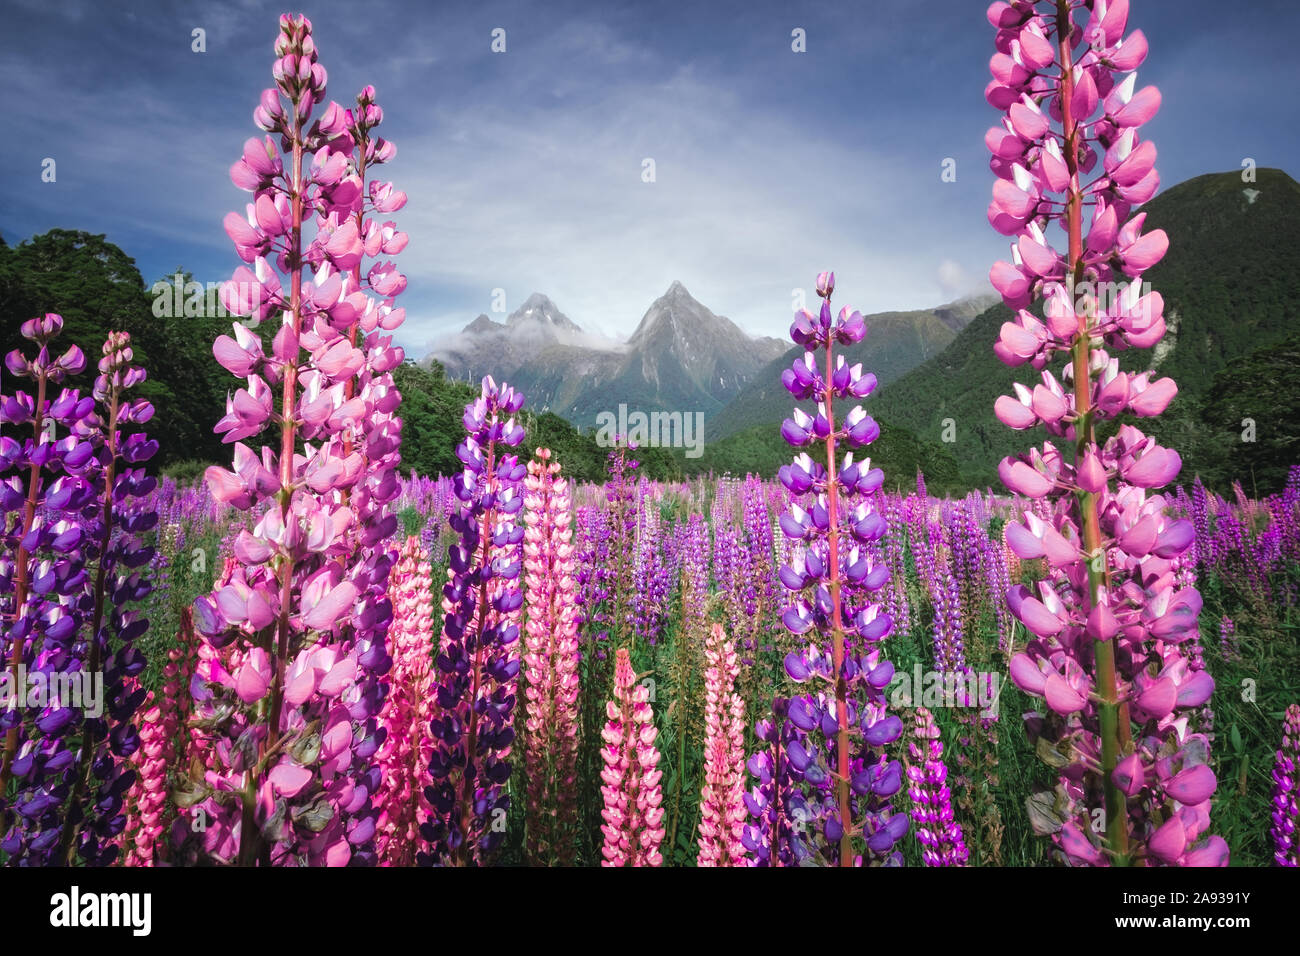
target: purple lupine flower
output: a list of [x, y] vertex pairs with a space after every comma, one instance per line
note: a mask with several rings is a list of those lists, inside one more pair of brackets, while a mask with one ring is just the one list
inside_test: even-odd
[[797, 543], [790, 562], [780, 567], [780, 577], [793, 599], [782, 618], [790, 633], [820, 638], [785, 657], [786, 674], [797, 683], [812, 682], [816, 690], [790, 700], [787, 725], [795, 731], [785, 750], [794, 780], [806, 799], [810, 843], [817, 858], [843, 866], [902, 863], [896, 843], [907, 832], [908, 816], [893, 810], [890, 800], [902, 787], [901, 764], [888, 758], [883, 749], [902, 734], [901, 720], [888, 713], [885, 691], [894, 673], [877, 644], [891, 632], [892, 622], [881, 604], [853, 601], [844, 584], [860, 585], [862, 594], [873, 595], [886, 583], [889, 571], [873, 547], [885, 533], [885, 523], [872, 504], [884, 474], [853, 454], [879, 436], [878, 425], [858, 405], [837, 421], [834, 400], [863, 400], [875, 389], [876, 377], [834, 355], [834, 346], [860, 342], [867, 330], [860, 314], [845, 307], [835, 319], [830, 307], [834, 274], [822, 273], [816, 286], [823, 302], [818, 316], [804, 308], [791, 326], [792, 339], [807, 350], [781, 378], [796, 400], [817, 399], [815, 416], [798, 409], [781, 427], [786, 441], [796, 447], [817, 447], [817, 461], [804, 451], [780, 470], [780, 479], [795, 500], [781, 517], [783, 534]]
[[944, 565], [936, 574], [935, 590], [930, 594], [934, 610], [933, 633], [935, 668], [941, 672], [961, 672], [967, 669], [964, 642], [964, 624], [961, 603], [961, 595], [956, 576]]
[[1240, 658], [1236, 637], [1236, 626], [1234, 620], [1227, 615], [1223, 615], [1220, 620], [1219, 635], [1219, 643], [1222, 656], [1225, 661], [1234, 661]]
[[916, 707], [913, 739], [908, 743], [909, 760], [907, 768], [908, 792], [912, 802], [911, 814], [917, 839], [922, 846], [922, 858], [927, 866], [966, 866], [969, 859], [969, 851], [964, 839], [962, 827], [954, 818], [939, 729], [931, 713], [925, 707]]
[[772, 703], [772, 717], [759, 720], [755, 726], [756, 737], [764, 745], [748, 759], [747, 768], [755, 782], [744, 798], [750, 818], [742, 830], [741, 842], [749, 854], [750, 865], [758, 867], [785, 867], [799, 865], [810, 858], [808, 825], [811, 817], [805, 796], [796, 781], [789, 753], [792, 743], [797, 747], [800, 761], [805, 756], [797, 729], [788, 720], [789, 699], [778, 697]]
[[457, 495], [462, 504], [451, 525], [461, 540], [450, 550], [450, 577], [443, 589], [445, 614], [437, 665], [437, 712], [432, 722], [433, 752], [430, 764], [430, 817], [420, 831], [431, 847], [422, 864], [467, 865], [481, 863], [503, 840], [505, 831], [494, 825], [511, 801], [503, 786], [509, 777], [516, 681], [520, 665], [518, 619], [523, 597], [519, 582], [525, 528], [515, 521], [524, 501], [522, 487], [527, 467], [505, 449], [519, 445], [525, 434], [514, 418], [525, 398], [505, 384], [498, 386], [490, 376], [483, 379], [480, 398], [466, 406], [464, 421], [468, 434], [456, 451], [465, 468], [458, 480]]
[[[0, 486], [5, 511], [22, 517], [4, 528], [4, 548], [0, 555], [0, 615], [7, 620], [5, 655], [8, 685], [19, 697], [0, 710], [5, 739], [0, 778], [1, 850], [17, 865], [107, 865], [118, 859], [117, 835], [124, 825], [123, 798], [136, 776], [127, 761], [140, 744], [132, 718], [145, 693], [133, 681], [146, 664], [134, 643], [148, 626], [137, 605], [151, 593], [147, 568], [154, 554], [138, 537], [154, 529], [159, 516], [148, 504], [157, 482], [139, 467], [157, 451], [157, 444], [135, 429], [153, 417], [149, 402], [129, 399], [125, 392], [145, 379], [144, 370], [134, 365], [127, 335], [110, 333], [91, 397], [66, 388], [51, 402], [48, 389], [84, 368], [85, 358], [75, 345], [55, 360], [49, 347], [64, 325], [61, 316], [50, 314], [21, 324], [21, 334], [41, 347], [35, 361], [14, 350], [4, 363], [11, 372], [37, 381], [36, 398], [21, 392], [0, 398], [7, 421], [33, 427], [32, 438], [20, 443], [7, 437], [0, 441], [0, 474], [9, 475]], [[102, 713], [88, 714], [84, 696], [44, 699], [26, 720], [28, 685], [38, 675], [48, 689], [59, 686], [76, 674], [101, 682]], [[10, 781], [17, 785], [11, 800], [4, 799]], [[94, 690], [76, 677], [82, 695]]]
[[889, 570], [889, 580], [886, 586], [886, 609], [894, 623], [896, 633], [909, 633], [912, 623], [906, 576], [906, 525], [902, 518], [901, 500], [898, 496], [877, 491], [876, 510], [884, 515], [886, 531], [880, 542], [880, 556]]
[[1194, 479], [1192, 493], [1190, 497], [1190, 514], [1195, 530], [1194, 549], [1195, 559], [1199, 565], [1207, 566], [1217, 562], [1213, 538], [1211, 534], [1209, 514], [1210, 512], [1207, 492], [1198, 474]]
[[985, 581], [986, 597], [993, 609], [998, 639], [998, 651], [1006, 652], [1010, 644], [1012, 632], [1012, 618], [1006, 600], [1006, 596], [1010, 589], [1010, 573], [1006, 551], [1000, 541], [996, 543], [985, 533], [981, 546], [983, 553], [982, 561], [985, 571]]
[[1274, 860], [1276, 865], [1284, 867], [1300, 867], [1300, 792], [1300, 705], [1292, 704], [1287, 709], [1284, 720], [1282, 744], [1277, 753], [1272, 775], [1274, 783], [1272, 795], [1272, 807], [1270, 835], [1274, 845]]

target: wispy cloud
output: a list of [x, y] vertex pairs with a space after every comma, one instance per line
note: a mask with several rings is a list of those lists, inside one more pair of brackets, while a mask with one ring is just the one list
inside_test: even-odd
[[[977, 4], [951, 2], [659, 4], [412, 3], [320, 1], [311, 10], [333, 97], [345, 102], [365, 83], [375, 83], [399, 157], [387, 171], [412, 200], [395, 218], [412, 237], [400, 263], [410, 276], [402, 341], [414, 354], [489, 308], [494, 290], [505, 289], [508, 311], [540, 290], [587, 330], [621, 340], [675, 278], [707, 305], [757, 334], [784, 334], [795, 290], [827, 266], [837, 270], [844, 300], [866, 311], [925, 307], [984, 287], [988, 263], [1004, 250], [984, 220], [990, 180], [981, 136], [996, 117], [982, 98], [991, 33]], [[248, 198], [228, 183], [227, 170], [253, 128], [250, 114], [268, 74], [279, 6], [257, 0], [112, 5], [21, 1], [0, 44], [0, 78], [7, 95], [7, 134], [0, 142], [0, 229], [10, 241], [56, 226], [104, 232], [136, 258], [147, 282], [181, 264], [205, 279], [221, 278], [237, 264], [219, 221]], [[1238, 164], [1243, 156], [1278, 165], [1295, 161], [1297, 118], [1293, 68], [1286, 42], [1300, 19], [1292, 3], [1241, 4], [1225, 28], [1208, 1], [1143, 0], [1132, 16], [1153, 43], [1152, 61], [1142, 74], [1165, 90], [1165, 110], [1152, 126], [1166, 183]], [[57, 159], [58, 183], [40, 183], [40, 161]], [[190, 51], [190, 31], [206, 29], [207, 54]], [[791, 51], [790, 30], [806, 29], [808, 53]], [[507, 30], [507, 53], [488, 49], [495, 27]], [[955, 160], [956, 182], [941, 181], [943, 160]], [[642, 181], [646, 159], [654, 161], [654, 182]]]

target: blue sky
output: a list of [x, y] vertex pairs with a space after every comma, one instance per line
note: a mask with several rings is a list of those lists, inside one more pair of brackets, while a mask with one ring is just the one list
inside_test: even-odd
[[[375, 84], [398, 159], [386, 171], [411, 200], [395, 218], [412, 240], [398, 261], [410, 278], [401, 343], [418, 356], [439, 336], [490, 310], [492, 289], [505, 289], [508, 311], [539, 290], [587, 330], [623, 338], [675, 278], [706, 305], [756, 333], [786, 335], [793, 287], [809, 287], [819, 269], [836, 269], [842, 301], [867, 312], [932, 306], [972, 291], [988, 291], [987, 268], [1006, 248], [984, 217], [992, 182], [982, 135], [999, 117], [982, 99], [993, 38], [981, 0], [736, 3], [314, 2], [300, 9], [311, 18], [331, 97], [349, 105], [365, 83]], [[239, 264], [220, 221], [247, 201], [226, 172], [255, 128], [250, 115], [269, 76], [280, 5], [247, 0], [123, 4], [93, 0], [4, 0], [0, 57], [6, 128], [0, 147], [0, 232], [10, 244], [55, 226], [104, 233], [134, 258], [148, 283], [182, 265], [203, 280], [222, 280]], [[1299, 176], [1300, 73], [1292, 46], [1300, 27], [1300, 5], [1291, 0], [1133, 0], [1129, 27], [1144, 29], [1152, 49], [1138, 82], [1160, 85], [1165, 106], [1144, 132], [1159, 148], [1158, 168], [1166, 186], [1203, 173], [1239, 169], [1244, 156]], [[491, 32], [506, 29], [507, 53], [491, 53]], [[206, 29], [207, 53], [191, 52], [193, 28]], [[791, 30], [806, 30], [807, 53], [791, 52]], [[41, 162], [57, 161], [57, 182], [41, 183]], [[941, 182], [941, 163], [956, 160], [957, 182]], [[655, 159], [656, 182], [642, 182], [642, 161]]]

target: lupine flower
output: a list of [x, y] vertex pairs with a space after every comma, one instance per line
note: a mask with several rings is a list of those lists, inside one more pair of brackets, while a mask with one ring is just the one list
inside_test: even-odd
[[523, 660], [525, 683], [525, 766], [528, 804], [527, 851], [532, 862], [571, 865], [575, 862], [575, 837], [570, 833], [576, 814], [578, 739], [579, 654], [576, 567], [571, 531], [572, 511], [568, 484], [548, 449], [542, 448], [528, 466], [524, 497], [525, 649]]
[[1300, 867], [1300, 803], [1300, 705], [1293, 704], [1288, 707], [1284, 720], [1282, 744], [1277, 753], [1273, 771], [1272, 824], [1270, 831], [1274, 846], [1274, 862], [1280, 867]]
[[[0, 847], [13, 863], [107, 865], [117, 860], [125, 817], [123, 799], [136, 777], [128, 762], [141, 743], [132, 718], [146, 694], [134, 681], [146, 664], [133, 642], [147, 630], [147, 621], [133, 605], [150, 595], [150, 580], [138, 570], [149, 565], [154, 553], [137, 537], [155, 528], [159, 516], [141, 503], [157, 484], [141, 467], [159, 447], [142, 432], [123, 434], [122, 429], [147, 423], [154, 411], [150, 402], [128, 398], [127, 391], [145, 380], [145, 370], [133, 364], [129, 336], [114, 331], [105, 343], [91, 397], [66, 388], [51, 402], [47, 388], [82, 370], [86, 359], [76, 346], [54, 359], [49, 347], [64, 325], [61, 316], [50, 314], [22, 323], [20, 333], [41, 347], [35, 361], [14, 350], [4, 363], [13, 374], [36, 379], [36, 398], [21, 392], [0, 399], [7, 420], [34, 429], [30, 441], [3, 440], [3, 471], [27, 469], [26, 494], [19, 474], [2, 483], [5, 510], [23, 516], [7, 528], [0, 574], [0, 614], [12, 621], [6, 630], [10, 686], [26, 692], [16, 673], [40, 674], [50, 687], [57, 676], [78, 672], [101, 684], [102, 713], [92, 716], [73, 699], [51, 699], [24, 725], [22, 704], [0, 714], [6, 737], [0, 775], [0, 808], [4, 832]], [[10, 781], [18, 783], [11, 801], [3, 799]], [[65, 438], [56, 437], [59, 424], [69, 431]]]
[[432, 674], [434, 649], [431, 572], [428, 555], [417, 538], [408, 536], [388, 581], [393, 620], [388, 631], [393, 663], [389, 676], [390, 690], [378, 720], [386, 733], [377, 758], [383, 776], [374, 800], [380, 811], [376, 849], [380, 866], [412, 866], [418, 853], [425, 850], [419, 831], [429, 814], [429, 805], [423, 791], [432, 783], [427, 770], [433, 749], [429, 729], [432, 713]]
[[931, 594], [934, 611], [933, 631], [935, 668], [941, 672], [959, 672], [967, 670], [964, 642], [964, 631], [960, 589], [956, 576], [945, 566], [936, 574], [936, 590]]
[[[140, 722], [140, 747], [131, 758], [137, 776], [125, 800], [126, 822], [118, 840], [125, 850], [124, 866], [153, 866], [168, 859], [170, 851], [165, 829], [171, 815], [167, 799], [172, 782], [184, 776], [189, 737], [184, 727], [189, 711], [188, 686], [194, 671], [196, 640], [194, 634], [191, 608], [182, 608], [177, 646], [170, 649], [162, 672], [163, 684], [159, 696], [149, 695]], [[182, 814], [179, 824], [183, 832], [189, 827]]]
[[1235, 621], [1230, 617], [1224, 614], [1220, 619], [1219, 636], [1220, 648], [1223, 658], [1229, 661], [1236, 660], [1240, 657], [1237, 646]]
[[527, 468], [504, 449], [517, 446], [525, 433], [513, 417], [523, 405], [524, 396], [486, 376], [478, 399], [465, 407], [464, 422], [468, 434], [456, 451], [465, 468], [458, 478], [456, 492], [462, 506], [451, 522], [460, 542], [451, 548], [447, 583], [443, 589], [444, 624], [438, 657], [437, 713], [432, 722], [433, 748], [430, 771], [433, 782], [427, 793], [433, 812], [420, 831], [431, 847], [421, 862], [461, 866], [480, 863], [500, 844], [505, 832], [497, 823], [509, 809], [510, 797], [502, 788], [509, 777], [517, 674], [520, 668], [518, 615], [524, 598], [518, 585], [525, 529], [514, 520], [523, 505], [522, 483]]
[[746, 866], [746, 855], [742, 839], [746, 819], [744, 753], [745, 705], [735, 687], [741, 669], [734, 645], [726, 636], [721, 625], [715, 623], [705, 647], [705, 695], [704, 784], [701, 790], [698, 866]]
[[[1008, 488], [1051, 507], [1008, 524], [1007, 541], [1021, 559], [1046, 558], [1049, 576], [1035, 592], [1019, 584], [1007, 594], [1011, 611], [1034, 636], [1009, 667], [1016, 686], [1045, 701], [1050, 716], [1031, 715], [1033, 734], [1065, 761], [1056, 805], [1067, 808], [1051, 825], [1061, 855], [1074, 866], [1141, 863], [1226, 865], [1227, 843], [1206, 833], [1214, 784], [1205, 736], [1188, 732], [1178, 713], [1201, 706], [1214, 689], [1207, 671], [1191, 672], [1178, 647], [1195, 633], [1200, 595], [1174, 581], [1173, 563], [1195, 540], [1193, 522], [1171, 518], [1157, 489], [1171, 482], [1182, 465], [1178, 455], [1127, 423], [1102, 445], [1096, 439], [1096, 424], [1128, 412], [1137, 417], [1159, 416], [1178, 391], [1171, 379], [1124, 372], [1104, 349], [1151, 348], [1165, 333], [1160, 293], [1143, 291], [1141, 277], [1167, 250], [1164, 231], [1143, 232], [1145, 213], [1130, 213], [1158, 188], [1154, 147], [1137, 132], [1158, 110], [1161, 94], [1153, 87], [1137, 88], [1135, 71], [1148, 51], [1140, 31], [1125, 37], [1129, 4], [1086, 0], [999, 2], [987, 10], [997, 35], [986, 98], [1006, 116], [986, 137], [997, 177], [988, 219], [997, 231], [1014, 238], [1011, 262], [995, 263], [989, 278], [1017, 317], [1002, 326], [994, 351], [1008, 365], [1032, 364], [1043, 383], [997, 400], [995, 414], [1015, 430], [1042, 424], [1049, 436], [1067, 438], [1076, 453], [1071, 461], [1050, 441], [1024, 455], [1003, 460], [998, 473]], [[1069, 243], [1063, 254], [1051, 246], [1051, 223], [1063, 225]], [[1105, 812], [1105, 839], [1090, 838], [1093, 809]], [[1062, 353], [1070, 360], [1059, 380], [1046, 365]], [[1043, 300], [1043, 321], [1027, 310], [1035, 298]]]
[[797, 728], [788, 721], [789, 699], [778, 697], [772, 701], [772, 717], [759, 720], [755, 726], [755, 734], [765, 746], [748, 758], [747, 767], [755, 783], [744, 797], [749, 819], [742, 832], [742, 845], [749, 851], [751, 864], [758, 867], [775, 867], [799, 865], [810, 857], [808, 846], [810, 813], [790, 757], [790, 746], [795, 746], [801, 762], [805, 753]]
[[[835, 418], [835, 400], [865, 399], [875, 388], [876, 377], [834, 355], [834, 346], [858, 343], [867, 332], [861, 314], [844, 307], [836, 319], [831, 313], [834, 273], [821, 273], [816, 288], [823, 302], [818, 316], [805, 309], [795, 316], [790, 337], [809, 351], [782, 375], [783, 384], [797, 400], [817, 398], [816, 415], [799, 410], [782, 425], [782, 434], [793, 447], [817, 447], [817, 461], [804, 451], [780, 471], [780, 481], [797, 501], [779, 519], [785, 536], [799, 543], [789, 563], [780, 567], [780, 580], [795, 598], [783, 615], [784, 627], [797, 636], [812, 632], [821, 639], [785, 656], [785, 673], [797, 683], [813, 682], [815, 691], [789, 700], [787, 723], [794, 737], [783, 747], [792, 776], [804, 794], [809, 834], [819, 860], [849, 867], [867, 861], [895, 865], [902, 862], [895, 844], [907, 831], [908, 817], [893, 810], [888, 800], [902, 788], [901, 764], [888, 758], [883, 748], [901, 736], [902, 721], [888, 713], [885, 691], [893, 675], [893, 665], [883, 659], [877, 643], [889, 634], [893, 623], [882, 606], [868, 599], [885, 584], [889, 573], [873, 547], [885, 532], [885, 521], [873, 508], [873, 496], [884, 480], [868, 459], [856, 461], [853, 453], [879, 436], [879, 426], [857, 405], [841, 419]], [[766, 800], [750, 806], [765, 811]], [[776, 768], [760, 768], [771, 776]]]
[[607, 702], [607, 721], [601, 735], [604, 745], [601, 751], [604, 764], [602, 772], [603, 826], [602, 866], [662, 866], [661, 848], [664, 835], [661, 781], [662, 772], [657, 768], [660, 756], [655, 744], [656, 734], [647, 686], [636, 683], [628, 649], [619, 647], [616, 655], [613, 699]]
[[[386, 373], [403, 360], [389, 333], [402, 322], [392, 300], [405, 284], [390, 261], [369, 269], [363, 284], [357, 266], [366, 258], [398, 252], [405, 240], [387, 224], [366, 225], [365, 210], [387, 213], [401, 207], [405, 197], [389, 185], [364, 181], [366, 166], [391, 158], [393, 149], [368, 131], [380, 118], [368, 88], [359, 99], [358, 115], [332, 104], [313, 122], [312, 112], [325, 100], [326, 73], [318, 61], [310, 22], [301, 16], [282, 16], [276, 45], [275, 87], [264, 92], [254, 120], [271, 135], [248, 143], [231, 171], [232, 181], [254, 194], [246, 220], [228, 215], [225, 225], [240, 257], [254, 267], [237, 269], [221, 300], [233, 313], [256, 321], [283, 314], [268, 356], [259, 338], [240, 323], [213, 345], [217, 361], [248, 384], [227, 401], [227, 415], [215, 426], [235, 446], [233, 471], [213, 467], [206, 473], [215, 500], [259, 516], [232, 544], [237, 562], [226, 581], [195, 604], [196, 623], [209, 648], [194, 686], [196, 715], [214, 730], [200, 807], [211, 822], [204, 833], [202, 852], [223, 863], [370, 865], [378, 812], [370, 797], [380, 786], [378, 717], [390, 662], [384, 646], [391, 608], [385, 594], [393, 554], [382, 544], [396, 529], [397, 396]], [[273, 420], [280, 428], [278, 447], [264, 443], [259, 454], [241, 440], [261, 434]], [[314, 215], [315, 237], [308, 242], [304, 229]], [[244, 753], [258, 754], [251, 771]]]
[[163, 712], [151, 692], [143, 703], [146, 708], [140, 720], [140, 744], [131, 761], [137, 775], [127, 801], [125, 826], [123, 831], [125, 855], [123, 864], [127, 866], [153, 866], [158, 845], [164, 833], [164, 817], [167, 794], [167, 772], [172, 755], [169, 728], [164, 721]]
[[939, 738], [939, 730], [930, 712], [925, 707], [918, 707], [915, 712], [914, 739], [907, 744], [910, 760], [907, 768], [908, 792], [912, 802], [911, 816], [916, 826], [917, 841], [922, 844], [922, 856], [926, 866], [966, 866], [969, 856], [961, 825], [955, 821], [947, 781], [947, 768], [943, 761], [943, 746]]
[[[20, 391], [0, 396], [5, 421], [17, 427], [31, 427], [31, 437], [20, 442], [5, 436], [0, 442], [4, 481], [0, 485], [5, 514], [22, 514], [18, 522], [5, 521], [0, 563], [0, 614], [6, 622], [3, 651], [9, 686], [25, 694], [18, 680], [20, 668], [46, 673], [71, 670], [78, 635], [87, 618], [88, 575], [78, 546], [86, 536], [79, 515], [95, 505], [94, 447], [83, 438], [95, 432], [95, 399], [65, 388], [51, 401], [47, 392], [84, 368], [86, 358], [75, 344], [57, 358], [52, 358], [53, 341], [63, 329], [63, 317], [53, 313], [21, 323], [20, 334], [38, 347], [37, 357], [30, 361], [19, 348], [6, 355], [5, 366], [14, 376], [34, 379], [35, 395]], [[77, 756], [64, 742], [64, 732], [77, 717], [72, 708], [48, 708], [25, 718], [25, 700], [0, 710], [0, 726], [5, 734], [0, 770], [0, 848], [11, 860], [42, 864], [56, 861], [63, 820], [60, 811], [70, 793], [66, 772]], [[9, 783], [16, 783], [17, 793], [9, 799]], [[67, 431], [66, 439], [56, 436], [59, 425]]]

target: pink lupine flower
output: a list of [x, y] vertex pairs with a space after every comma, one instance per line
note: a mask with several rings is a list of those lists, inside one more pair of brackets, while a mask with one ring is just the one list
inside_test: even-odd
[[527, 852], [531, 862], [573, 865], [576, 845], [568, 829], [576, 818], [576, 784], [578, 751], [579, 643], [576, 570], [571, 528], [572, 514], [568, 481], [560, 476], [560, 464], [551, 461], [550, 449], [540, 448], [528, 466], [524, 502], [524, 556], [525, 616], [523, 666], [525, 682], [525, 765], [527, 792]]
[[[392, 300], [406, 284], [388, 261], [382, 265], [382, 282], [365, 279], [363, 236], [377, 207], [366, 192], [366, 168], [392, 158], [392, 146], [371, 136], [382, 115], [368, 86], [354, 114], [332, 103], [313, 121], [313, 111], [325, 101], [325, 81], [308, 19], [282, 16], [271, 89], [264, 92], [254, 118], [271, 136], [250, 140], [230, 173], [235, 184], [254, 193], [246, 220], [227, 216], [226, 229], [245, 263], [222, 289], [222, 300], [234, 313], [258, 321], [277, 315], [283, 319], [267, 356], [258, 337], [238, 328], [214, 344], [215, 359], [248, 382], [231, 396], [217, 428], [234, 445], [233, 469], [211, 468], [206, 475], [214, 499], [259, 516], [233, 543], [238, 566], [195, 604], [195, 622], [206, 643], [192, 686], [196, 713], [212, 736], [203, 752], [206, 767], [193, 803], [211, 822], [197, 851], [220, 863], [341, 865], [374, 863], [379, 810], [371, 799], [383, 778], [376, 761], [391, 609], [386, 580], [397, 555], [389, 541], [398, 524], [390, 505], [400, 490], [395, 472], [400, 444], [399, 397], [389, 373], [403, 358], [389, 334], [404, 316]], [[278, 442], [261, 440], [260, 454], [243, 443], [278, 427]]]
[[734, 644], [726, 636], [721, 625], [715, 622], [705, 646], [705, 698], [704, 783], [701, 789], [698, 866], [748, 866], [747, 854], [742, 842], [747, 813], [745, 802], [744, 703], [736, 688], [740, 667]]
[[163, 818], [168, 794], [167, 773], [172, 752], [169, 726], [154, 695], [150, 693], [146, 699], [139, 727], [140, 745], [131, 761], [137, 777], [128, 793], [123, 866], [153, 866], [157, 847], [164, 830]]
[[614, 699], [607, 702], [607, 723], [602, 731], [604, 768], [601, 773], [603, 806], [603, 866], [662, 866], [660, 848], [664, 837], [661, 772], [657, 767], [660, 757], [654, 741], [657, 735], [647, 686], [637, 683], [627, 648], [620, 648], [615, 656]]
[[418, 828], [428, 819], [429, 807], [423, 790], [430, 784], [428, 766], [432, 745], [428, 729], [432, 714], [433, 610], [429, 556], [416, 537], [408, 537], [389, 578], [389, 596], [393, 606], [393, 618], [388, 634], [394, 663], [389, 674], [390, 690], [379, 719], [387, 734], [377, 758], [383, 776], [375, 801], [381, 812], [375, 846], [380, 866], [413, 866], [417, 852], [426, 849]]
[[[1146, 40], [1137, 32], [1124, 39], [1129, 7], [1125, 0], [997, 1], [987, 11], [998, 37], [986, 98], [1006, 116], [986, 137], [997, 178], [988, 219], [999, 232], [1015, 237], [1011, 262], [995, 263], [989, 278], [1018, 317], [1003, 325], [994, 352], [1010, 367], [1028, 363], [1042, 372], [1042, 384], [999, 399], [994, 409], [1001, 422], [1018, 430], [1040, 425], [1074, 447], [1071, 461], [1052, 443], [1000, 462], [999, 475], [1008, 488], [1045, 505], [1006, 525], [1005, 543], [1021, 559], [1046, 558], [1049, 575], [1034, 592], [1020, 584], [1007, 591], [1008, 606], [1033, 637], [1009, 665], [1011, 678], [1024, 692], [1041, 698], [1055, 718], [1027, 715], [1041, 746], [1066, 759], [1054, 803], [1060, 818], [1046, 822], [1064, 859], [1074, 865], [1147, 864], [1226, 865], [1227, 845], [1207, 832], [1214, 782], [1205, 735], [1188, 732], [1186, 711], [1204, 706], [1214, 687], [1207, 671], [1191, 668], [1179, 647], [1196, 635], [1201, 599], [1192, 583], [1176, 574], [1181, 556], [1197, 537], [1193, 522], [1171, 518], [1165, 498], [1153, 493], [1177, 477], [1182, 459], [1131, 425], [1121, 425], [1107, 442], [1098, 442], [1097, 424], [1129, 412], [1141, 418], [1161, 414], [1178, 392], [1173, 380], [1123, 372], [1106, 350], [1152, 347], [1164, 333], [1161, 297], [1142, 291], [1142, 274], [1162, 259], [1169, 243], [1162, 230], [1144, 231], [1145, 213], [1129, 214], [1156, 190], [1155, 148], [1136, 132], [1160, 107], [1159, 90], [1136, 87], [1134, 70], [1146, 56]], [[1047, 239], [1053, 221], [1064, 227], [1067, 248], [1058, 252]], [[1105, 839], [1097, 839], [1091, 824], [1097, 811], [1105, 818]], [[1069, 360], [1059, 379], [1045, 366], [1060, 356]], [[1037, 298], [1043, 300], [1043, 322], [1026, 310]], [[1107, 286], [1119, 287], [1114, 297], [1098, 295]]]

